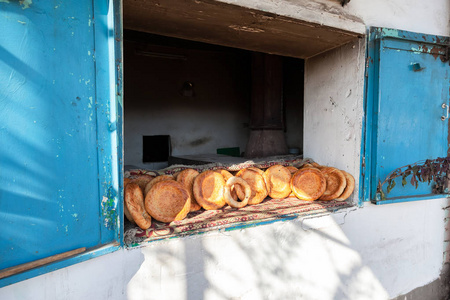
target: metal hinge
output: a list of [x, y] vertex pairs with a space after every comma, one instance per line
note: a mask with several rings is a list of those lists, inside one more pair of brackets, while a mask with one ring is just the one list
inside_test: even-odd
[[449, 66], [450, 64], [450, 43], [449, 43], [445, 45], [444, 44], [445, 53], [443, 58], [443, 62], [449, 62]]

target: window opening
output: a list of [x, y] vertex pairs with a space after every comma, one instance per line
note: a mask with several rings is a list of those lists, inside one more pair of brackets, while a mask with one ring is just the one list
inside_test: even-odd
[[[290, 57], [275, 56], [238, 49], [133, 31], [124, 30], [124, 131], [125, 175], [131, 178], [142, 176], [175, 175], [188, 167], [201, 172], [208, 170], [226, 169], [234, 175], [242, 168], [255, 167], [265, 170], [275, 164], [300, 166], [303, 162], [303, 102], [304, 60]], [[293, 218], [302, 215], [317, 214], [349, 206], [346, 202], [330, 201], [302, 201], [294, 197], [282, 199], [267, 198], [262, 203], [237, 210], [226, 205], [222, 209], [191, 211], [185, 219], [168, 223], [153, 220], [150, 229], [143, 230], [125, 219], [125, 243], [131, 244], [202, 232], [224, 227], [229, 229]], [[287, 146], [283, 155], [248, 158], [246, 154], [252, 129], [265, 130], [277, 130], [277, 135], [281, 135]], [[263, 147], [264, 143], [273, 143], [269, 135], [257, 138], [254, 148]], [[143, 154], [139, 155], [138, 134], [144, 137]], [[272, 59], [276, 60], [254, 66], [255, 60]], [[259, 80], [257, 89], [252, 82], [255, 77]], [[259, 76], [258, 72], [265, 72], [265, 76]], [[144, 157], [142, 163], [135, 158]], [[251, 97], [256, 93], [262, 93], [257, 97]], [[262, 113], [262, 119], [254, 111]]]

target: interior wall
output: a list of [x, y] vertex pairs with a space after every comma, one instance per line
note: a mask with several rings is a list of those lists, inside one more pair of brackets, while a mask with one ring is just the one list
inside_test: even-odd
[[[171, 135], [172, 156], [198, 154], [215, 154], [218, 148], [239, 147], [242, 154], [245, 150], [249, 136], [251, 85], [251, 52], [242, 50], [183, 41], [184, 47], [152, 45], [151, 35], [143, 35], [148, 41], [124, 40], [124, 135], [125, 165], [129, 165], [149, 169], [166, 167], [165, 163], [142, 163], [142, 136], [147, 135]], [[285, 58], [283, 66], [284, 71], [283, 94], [285, 109], [285, 134], [288, 147], [302, 149], [303, 139], [303, 103], [304, 65], [303, 60], [292, 58]], [[194, 97], [183, 96], [182, 87], [184, 82], [193, 82]], [[166, 39], [167, 45], [180, 40]], [[158, 45], [165, 37], [158, 37]]]
[[[171, 135], [172, 155], [208, 154], [215, 153], [217, 148], [240, 147], [241, 151], [245, 150], [249, 131], [250, 67], [247, 53], [235, 51], [215, 51], [192, 49], [178, 49], [176, 53], [185, 57], [185, 60], [154, 57], [136, 54], [135, 49], [138, 43], [130, 41], [124, 41], [124, 88], [124, 134], [125, 164], [146, 168], [149, 165], [142, 163], [142, 135]], [[182, 96], [182, 86], [185, 81], [193, 83], [194, 97]]]

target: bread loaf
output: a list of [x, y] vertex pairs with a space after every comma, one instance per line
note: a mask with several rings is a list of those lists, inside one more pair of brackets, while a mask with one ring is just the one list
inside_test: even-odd
[[125, 204], [129, 213], [136, 224], [142, 229], [148, 229], [151, 225], [151, 216], [147, 212], [144, 206], [144, 199], [142, 190], [137, 183], [129, 182], [125, 188]]
[[195, 178], [199, 175], [199, 172], [193, 169], [186, 169], [178, 173], [176, 181], [183, 185], [185, 187], [189, 194], [191, 203], [190, 210], [191, 211], [196, 211], [201, 209], [201, 207], [197, 202], [194, 195], [193, 191], [193, 187]]
[[355, 180], [353, 176], [347, 172], [342, 170], [340, 171], [344, 174], [346, 181], [346, 186], [343, 192], [339, 197], [334, 200], [338, 201], [343, 201], [347, 199], [353, 192], [355, 187]]
[[[254, 168], [247, 168], [239, 171], [235, 176], [240, 177], [248, 183], [250, 187], [252, 192], [249, 200], [247, 205], [253, 205], [261, 203], [267, 196], [268, 194], [264, 178], [263, 177], [264, 172], [262, 170]], [[244, 190], [239, 186], [235, 187], [238, 197], [242, 200], [245, 196]]]
[[291, 192], [290, 183], [291, 176], [291, 172], [285, 167], [281, 165], [275, 165], [268, 168], [263, 174], [265, 181], [268, 194], [271, 198], [278, 199], [282, 199], [288, 197]]
[[169, 222], [176, 221], [184, 219], [189, 212], [191, 203], [188, 191], [178, 182], [171, 180], [165, 180], [158, 182], [150, 189], [145, 198], [145, 209], [153, 218], [159, 221], [168, 223]]
[[332, 200], [340, 196], [343, 192], [345, 188], [346, 184], [346, 180], [344, 174], [339, 170], [335, 168], [331, 167], [326, 167], [320, 170], [325, 177], [327, 183], [325, 192], [323, 194], [318, 200]]
[[292, 175], [290, 184], [292, 191], [296, 197], [302, 200], [311, 201], [317, 200], [325, 192], [326, 186], [326, 180], [324, 176], [321, 171], [315, 168], [302, 168]]
[[193, 190], [196, 201], [206, 210], [213, 210], [222, 208], [226, 203], [224, 197], [224, 191], [225, 181], [223, 177], [220, 173], [208, 170], [201, 173], [195, 178], [194, 183]]

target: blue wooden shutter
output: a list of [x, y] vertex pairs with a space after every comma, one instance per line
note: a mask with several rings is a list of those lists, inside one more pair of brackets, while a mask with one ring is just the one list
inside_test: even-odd
[[6, 268], [82, 247], [94, 249], [106, 244], [117, 243], [120, 229], [120, 214], [118, 210], [120, 166], [121, 105], [116, 101], [120, 96], [120, 84], [116, 85], [117, 70], [114, 55], [115, 36], [113, 6], [106, 1], [81, 0], [77, 1], [8, 1], [0, 3], [0, 218], [1, 225], [0, 242], [0, 270]]
[[432, 197], [432, 186], [422, 182], [417, 189], [409, 183], [403, 188], [400, 177], [396, 182], [396, 186], [387, 196], [387, 201], [382, 201], [376, 190], [379, 180], [383, 181], [389, 173], [399, 167], [428, 159], [447, 156], [448, 145], [448, 119], [441, 120], [441, 116], [447, 116], [447, 108], [443, 108], [443, 104], [449, 105], [449, 64], [446, 60], [448, 38], [382, 28], [372, 28], [369, 37], [367, 68], [367, 82], [365, 152], [363, 160], [365, 200], [371, 200], [377, 203], [382, 203], [417, 200]]

